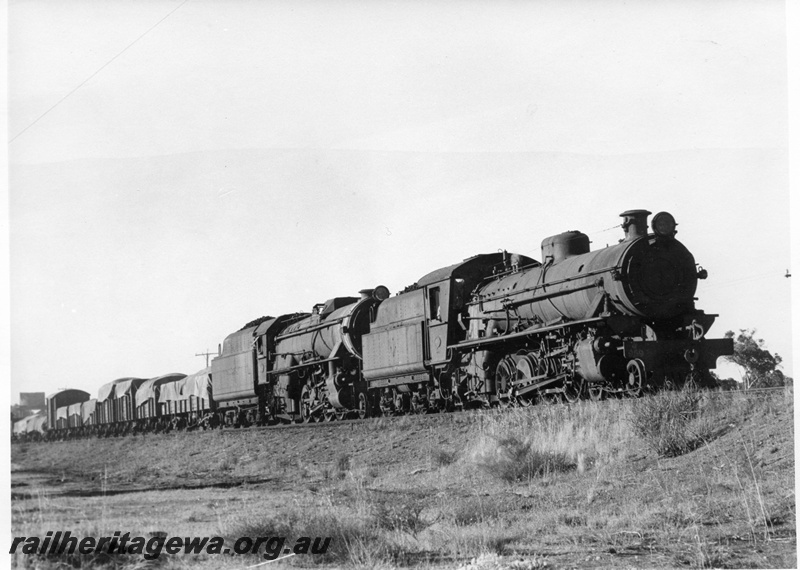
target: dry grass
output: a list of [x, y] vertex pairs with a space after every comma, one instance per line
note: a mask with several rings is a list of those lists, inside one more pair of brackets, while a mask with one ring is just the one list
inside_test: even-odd
[[576, 464], [571, 462], [565, 453], [538, 449], [533, 446], [533, 442], [528, 439], [522, 440], [514, 436], [507, 436], [500, 438], [485, 437], [479, 440], [472, 452], [471, 459], [476, 466], [487, 474], [509, 483], [521, 481], [529, 481], [533, 478], [564, 472], [576, 468]]
[[686, 388], [679, 391], [663, 392], [648, 398], [644, 398], [633, 406], [629, 419], [635, 433], [640, 437], [661, 457], [675, 457], [689, 452], [701, 446], [713, 436], [714, 423], [701, 407], [705, 399], [704, 393], [692, 388]]
[[[754, 398], [741, 395], [704, 394], [696, 403], [693, 421], [705, 422], [703, 441], [691, 451], [675, 457], [663, 457], [633, 431], [631, 417], [660, 397], [463, 414], [431, 419], [437, 427], [423, 430], [412, 419], [385, 420], [338, 429], [328, 440], [307, 432], [270, 432], [253, 435], [209, 434], [203, 445], [214, 454], [194, 457], [199, 444], [187, 443], [177, 466], [152, 456], [149, 464], [130, 450], [132, 464], [90, 468], [98, 486], [155, 477], [176, 477], [180, 468], [208, 477], [225, 467], [225, 479], [257, 475], [267, 482], [231, 489], [168, 491], [133, 496], [70, 498], [41, 493], [14, 502], [14, 534], [59, 527], [75, 528], [75, 519], [97, 521], [77, 527], [83, 533], [122, 529], [145, 532], [167, 529], [196, 536], [219, 534], [230, 541], [240, 536], [332, 536], [332, 542], [326, 554], [292, 558], [283, 565], [361, 568], [415, 567], [425, 569], [460, 565], [471, 570], [556, 567], [785, 567], [794, 565], [795, 500], [791, 428], [793, 404], [791, 391]], [[166, 565], [241, 568], [264, 561], [262, 556], [210, 558], [167, 557], [159, 562]], [[41, 465], [49, 460], [31, 447], [23, 456], [28, 465]], [[124, 561], [86, 561], [90, 567], [126, 566]], [[281, 449], [279, 437], [294, 438]], [[18, 559], [16, 563], [34, 565], [29, 559]]]

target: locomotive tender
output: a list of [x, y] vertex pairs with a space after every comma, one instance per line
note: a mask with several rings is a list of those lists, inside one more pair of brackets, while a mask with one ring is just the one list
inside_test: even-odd
[[[429, 273], [392, 298], [384, 286], [361, 290], [361, 297], [337, 297], [314, 306], [311, 312], [259, 318], [226, 338], [211, 368], [189, 377], [173, 374], [149, 380], [126, 378], [104, 385], [92, 406], [76, 404], [74, 393], [51, 396], [53, 435], [98, 433], [103, 434], [182, 427], [241, 426], [285, 421], [310, 422], [389, 414], [420, 413], [486, 406], [524, 406], [539, 402], [574, 402], [583, 397], [638, 396], [641, 392], [681, 386], [687, 382], [709, 386], [718, 356], [733, 354], [732, 339], [709, 339], [705, 336], [716, 317], [695, 308], [696, 283], [707, 276], [687, 248], [676, 239], [676, 221], [665, 211], [652, 218], [653, 233], [648, 233], [648, 210], [631, 210], [621, 213], [624, 239], [612, 246], [590, 252], [588, 235], [573, 230], [543, 240], [540, 260], [505, 252], [478, 255]], [[57, 403], [69, 400], [64, 413]]]

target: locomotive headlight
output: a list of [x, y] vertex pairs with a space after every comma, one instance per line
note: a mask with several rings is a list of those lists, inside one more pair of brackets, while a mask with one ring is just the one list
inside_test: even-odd
[[677, 224], [673, 216], [667, 212], [661, 212], [656, 214], [652, 220], [652, 226], [655, 233], [658, 237], [672, 238], [676, 233], [676, 228]]

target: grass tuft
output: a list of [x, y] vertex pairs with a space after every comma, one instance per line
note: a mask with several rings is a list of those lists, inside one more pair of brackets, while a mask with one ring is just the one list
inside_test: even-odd
[[284, 515], [280, 520], [273, 518], [254, 519], [234, 526], [226, 532], [226, 543], [235, 541], [237, 537], [245, 536], [252, 537], [286, 537], [286, 544], [291, 544], [300, 537], [332, 537], [331, 541], [325, 552], [312, 555], [313, 561], [318, 564], [347, 563], [358, 566], [367, 566], [382, 563], [395, 557], [393, 545], [384, 538], [373, 519], [354, 516], [350, 513], [325, 512], [320, 513], [313, 510], [304, 509]]
[[504, 511], [504, 505], [500, 504], [496, 499], [486, 499], [478, 497], [479, 498], [471, 498], [457, 503], [452, 512], [452, 517], [453, 523], [457, 526], [467, 526], [497, 520]]
[[394, 530], [411, 533], [415, 537], [418, 532], [428, 526], [421, 516], [424, 506], [422, 502], [414, 500], [410, 501], [384, 500], [372, 502], [372, 514], [376, 522], [379, 527], [388, 530]]
[[440, 448], [436, 448], [431, 451], [430, 456], [431, 462], [434, 467], [445, 467], [455, 462], [459, 455], [455, 452]]
[[341, 454], [337, 456], [335, 463], [335, 470], [338, 478], [343, 479], [351, 467], [351, 457], [347, 454]]
[[663, 392], [650, 397], [646, 397], [635, 403], [629, 416], [629, 421], [635, 433], [640, 437], [661, 457], [675, 457], [690, 452], [704, 444], [711, 437], [712, 431], [709, 424], [702, 415], [701, 405], [704, 395], [696, 389], [686, 388], [679, 391]]
[[473, 462], [479, 469], [492, 476], [509, 483], [528, 480], [548, 474], [564, 472], [575, 469], [576, 464], [570, 460], [565, 453], [535, 448], [530, 440], [522, 440], [512, 434], [499, 438], [485, 437], [474, 451], [472, 457]]

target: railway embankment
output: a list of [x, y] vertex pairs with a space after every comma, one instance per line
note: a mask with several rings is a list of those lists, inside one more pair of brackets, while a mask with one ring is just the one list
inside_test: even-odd
[[[96, 535], [115, 531], [193, 536], [332, 536], [332, 546], [325, 555], [293, 557], [278, 566], [472, 568], [607, 567], [795, 567], [796, 534], [794, 482], [793, 390], [759, 393], [666, 393], [644, 398], [424, 416], [384, 418], [277, 429], [226, 430], [12, 445], [12, 528], [15, 535], [44, 535], [48, 530], [69, 529], [73, 534]], [[164, 566], [240, 568], [261, 562], [262, 558], [202, 554], [160, 558]], [[118, 556], [81, 559], [84, 566], [138, 565], [140, 558]], [[39, 560], [16, 554], [13, 560], [20, 566], [64, 563], [64, 559]]]

